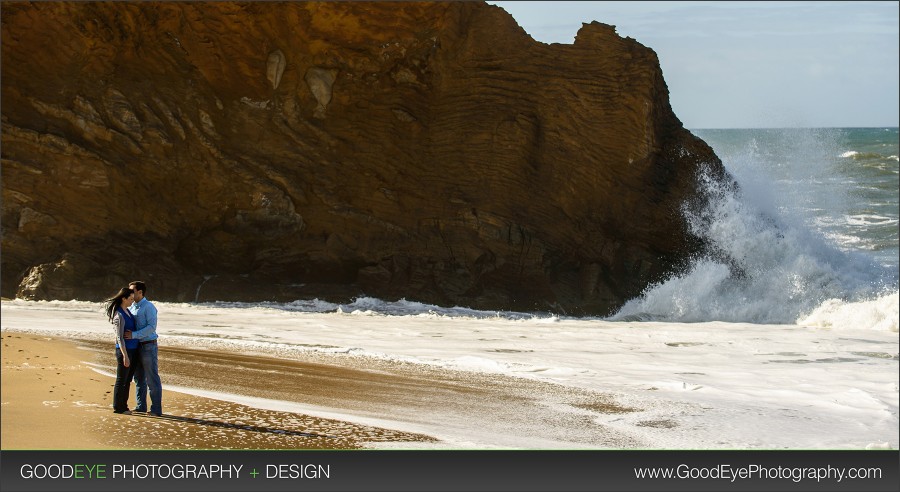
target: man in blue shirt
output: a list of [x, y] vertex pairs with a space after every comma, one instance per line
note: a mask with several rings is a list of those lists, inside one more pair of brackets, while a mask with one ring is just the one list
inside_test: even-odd
[[157, 320], [158, 314], [156, 307], [145, 297], [146, 287], [145, 283], [141, 281], [134, 281], [128, 285], [134, 292], [135, 301], [129, 308], [135, 319], [136, 328], [134, 332], [125, 332], [125, 338], [134, 338], [139, 340], [139, 352], [142, 364], [135, 371], [134, 379], [136, 384], [136, 411], [147, 412], [147, 399], [148, 387], [151, 404], [149, 414], [157, 416], [162, 415], [162, 393], [161, 382], [158, 372]]

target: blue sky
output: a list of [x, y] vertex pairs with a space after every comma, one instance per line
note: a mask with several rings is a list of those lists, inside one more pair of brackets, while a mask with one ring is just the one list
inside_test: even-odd
[[634, 38], [658, 54], [675, 113], [688, 128], [819, 127], [897, 126], [900, 119], [900, 2], [674, 1], [523, 2], [519, 1], [491, 1], [507, 10], [535, 40], [547, 43], [571, 43], [580, 25], [594, 20], [616, 26], [618, 34]]

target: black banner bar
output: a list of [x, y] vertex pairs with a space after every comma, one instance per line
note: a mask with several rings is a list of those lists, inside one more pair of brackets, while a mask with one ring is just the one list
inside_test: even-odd
[[900, 487], [900, 452], [895, 450], [845, 451], [503, 451], [391, 450], [329, 451], [16, 451], [0, 451], [0, 482], [3, 492], [66, 491], [188, 492], [269, 491], [658, 491], [897, 491]]

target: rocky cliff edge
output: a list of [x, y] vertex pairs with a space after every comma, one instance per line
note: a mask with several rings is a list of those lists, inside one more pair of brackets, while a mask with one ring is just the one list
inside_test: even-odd
[[131, 280], [145, 280], [152, 299], [172, 301], [325, 299], [341, 301], [362, 295], [486, 309], [547, 310], [572, 314], [606, 314], [678, 268], [703, 245], [688, 234], [681, 213], [682, 206], [699, 195], [695, 176], [704, 164], [721, 172], [721, 164], [706, 144], [685, 130], [670, 108], [667, 89], [654, 51], [598, 22], [583, 25], [572, 45], [536, 43], [501, 8], [474, 2], [296, 2], [2, 3], [2, 295], [37, 299], [103, 299]]

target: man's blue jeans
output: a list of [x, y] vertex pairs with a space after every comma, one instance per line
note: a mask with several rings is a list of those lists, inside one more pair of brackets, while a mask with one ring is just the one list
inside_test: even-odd
[[151, 402], [150, 413], [162, 414], [162, 394], [161, 381], [158, 372], [158, 345], [155, 343], [141, 343], [139, 350], [141, 361], [141, 368], [136, 368], [134, 379], [136, 384], [135, 393], [137, 411], [147, 411], [147, 398], [148, 388]]

